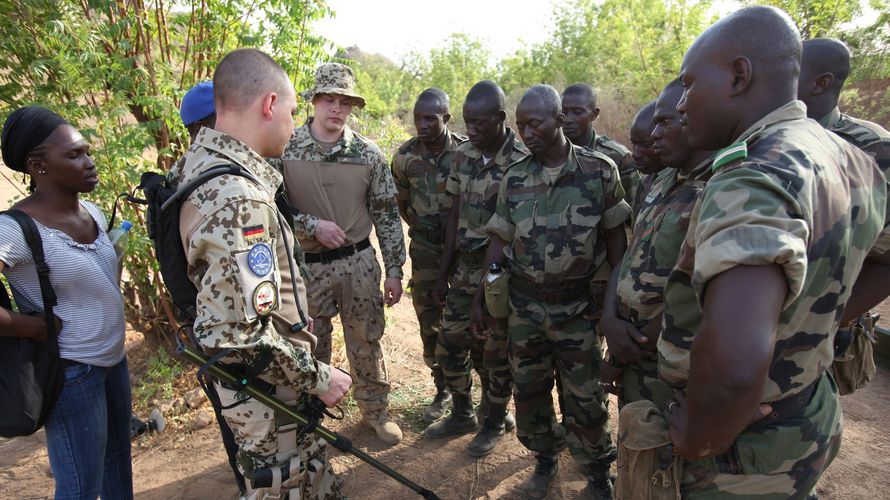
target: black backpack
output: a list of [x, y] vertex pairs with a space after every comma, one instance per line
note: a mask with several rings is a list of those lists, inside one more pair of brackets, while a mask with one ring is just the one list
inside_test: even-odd
[[[42, 427], [56, 402], [64, 384], [64, 372], [59, 353], [58, 336], [53, 308], [58, 302], [49, 278], [49, 268], [45, 261], [42, 242], [38, 229], [31, 218], [20, 210], [12, 209], [1, 213], [11, 216], [21, 226], [25, 240], [32, 252], [38, 276], [44, 308], [43, 314], [47, 327], [47, 340], [43, 342], [21, 337], [0, 336], [0, 416], [0, 436], [7, 438], [31, 435]], [[5, 286], [0, 286], [0, 306], [10, 310], [14, 309]]]
[[240, 166], [229, 164], [210, 168], [182, 186], [178, 186], [167, 176], [153, 172], [142, 173], [138, 189], [143, 191], [146, 199], [138, 201], [146, 205], [146, 223], [148, 235], [152, 241], [162, 278], [179, 315], [178, 320], [185, 325], [191, 325], [197, 317], [196, 310], [197, 290], [187, 275], [187, 259], [182, 246], [179, 223], [182, 204], [194, 190], [215, 177], [228, 174], [244, 177], [254, 182], [258, 182], [254, 176]]

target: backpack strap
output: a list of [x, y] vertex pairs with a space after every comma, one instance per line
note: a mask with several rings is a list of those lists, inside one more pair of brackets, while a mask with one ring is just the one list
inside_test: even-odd
[[45, 260], [44, 250], [39, 231], [32, 218], [22, 211], [17, 209], [10, 209], [0, 213], [8, 215], [20, 225], [26, 242], [32, 252], [39, 281], [44, 308], [44, 318], [47, 328], [47, 344], [53, 346], [54, 351], [58, 354], [56, 321], [53, 309], [57, 304], [57, 298], [49, 277], [50, 270]]
[[229, 164], [210, 168], [195, 177], [184, 185], [179, 187], [175, 193], [162, 204], [161, 210], [166, 211], [171, 205], [178, 204], [189, 196], [193, 191], [206, 182], [218, 176], [229, 174], [244, 177], [259, 185], [260, 183], [254, 175], [239, 165]]

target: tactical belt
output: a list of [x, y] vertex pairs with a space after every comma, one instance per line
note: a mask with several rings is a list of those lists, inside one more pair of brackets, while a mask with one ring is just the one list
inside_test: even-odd
[[304, 252], [303, 256], [306, 263], [329, 263], [342, 258], [348, 257], [356, 253], [366, 249], [371, 246], [370, 240], [366, 238], [355, 244], [341, 247], [317, 253]]
[[416, 226], [409, 229], [409, 235], [412, 239], [416, 238], [435, 245], [440, 245], [444, 244], [445, 238], [444, 230], [432, 230], [421, 228]]
[[776, 401], [765, 403], [772, 407], [772, 412], [763, 418], [752, 423], [746, 427], [745, 431], [750, 431], [779, 421], [786, 420], [796, 417], [810, 402], [818, 384], [825, 375], [823, 375], [801, 391], [789, 397]]
[[548, 304], [559, 304], [572, 302], [584, 298], [590, 299], [590, 278], [579, 279], [560, 283], [556, 286], [536, 283], [526, 279], [520, 275], [511, 274], [510, 285], [510, 289], [518, 292], [536, 301]]

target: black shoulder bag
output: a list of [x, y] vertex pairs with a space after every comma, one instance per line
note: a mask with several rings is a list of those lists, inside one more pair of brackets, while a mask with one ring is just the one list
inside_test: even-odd
[[[0, 436], [8, 438], [33, 434], [43, 426], [61, 391], [64, 383], [64, 373], [59, 353], [58, 336], [53, 308], [58, 302], [49, 278], [49, 268], [45, 261], [42, 242], [38, 229], [31, 218], [23, 212], [12, 209], [1, 213], [11, 216], [21, 226], [26, 242], [31, 249], [37, 271], [44, 308], [43, 314], [47, 327], [47, 340], [42, 342], [20, 337], [0, 336]], [[11, 302], [5, 286], [0, 286], [0, 306], [12, 311]]]

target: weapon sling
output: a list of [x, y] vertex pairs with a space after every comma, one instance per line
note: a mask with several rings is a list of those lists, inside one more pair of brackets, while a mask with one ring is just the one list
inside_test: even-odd
[[[438, 496], [432, 491], [417, 484], [366, 453], [353, 447], [351, 440], [320, 425], [314, 425], [313, 432], [339, 450], [346, 453], [350, 453], [428, 500], [439, 500]], [[219, 380], [231, 384], [240, 385], [241, 380], [216, 363], [208, 364], [209, 358], [205, 355], [184, 343], [180, 342], [177, 351], [181, 357], [200, 367], [205, 367], [206, 371]], [[246, 383], [242, 391], [298, 424], [302, 426], [312, 426], [314, 422], [299, 412], [285, 404], [275, 397], [253, 387], [251, 383]]]

